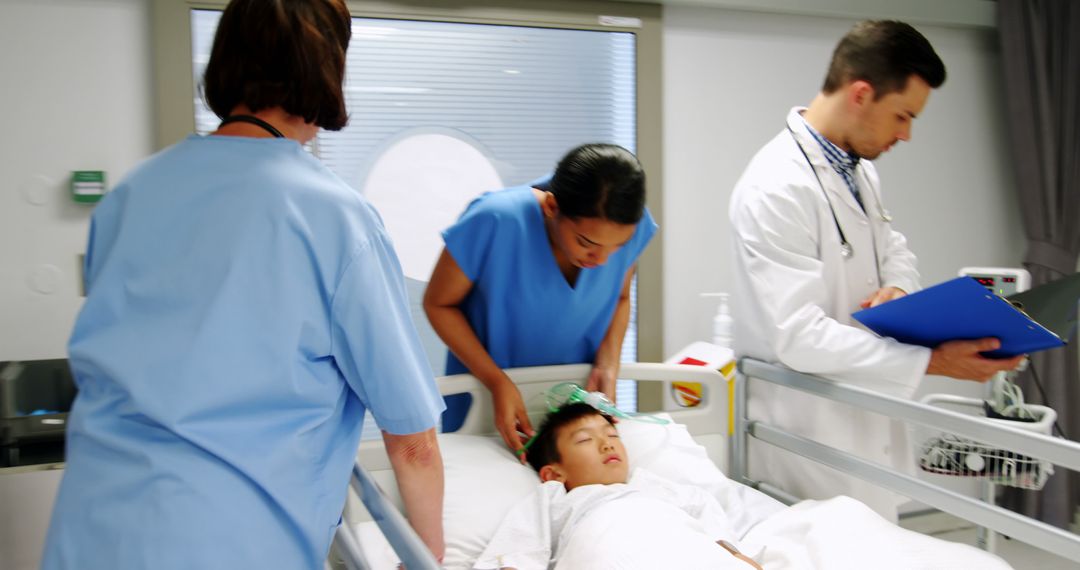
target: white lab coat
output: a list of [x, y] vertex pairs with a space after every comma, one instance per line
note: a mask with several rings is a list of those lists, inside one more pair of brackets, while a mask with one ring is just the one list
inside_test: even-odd
[[[732, 308], [735, 326], [735, 353], [782, 364], [794, 369], [908, 398], [923, 377], [931, 351], [877, 337], [851, 318], [862, 300], [883, 286], [895, 286], [910, 293], [919, 288], [915, 257], [906, 246], [906, 239], [885, 220], [877, 173], [870, 161], [861, 160], [855, 174], [866, 212], [861, 209], [840, 175], [832, 168], [795, 107], [786, 118], [788, 126], [756, 154], [735, 187], [730, 204], [735, 266]], [[850, 407], [759, 382], [750, 390], [750, 416], [896, 469], [910, 472], [913, 460], [904, 424]], [[751, 445], [750, 476], [779, 485], [800, 497], [822, 499], [845, 493], [866, 503], [888, 519], [895, 520], [898, 496], [763, 444]], [[840, 238], [825, 192], [854, 254], [849, 259], [842, 256]], [[792, 135], [793, 131], [821, 180], [820, 186]]]

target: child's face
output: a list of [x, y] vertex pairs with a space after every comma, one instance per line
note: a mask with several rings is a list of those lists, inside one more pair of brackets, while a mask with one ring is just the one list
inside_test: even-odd
[[557, 480], [562, 481], [568, 491], [580, 485], [626, 483], [628, 476], [628, 466], [626, 452], [615, 427], [600, 415], [589, 415], [560, 428], [556, 438], [556, 444], [561, 460], [542, 469], [541, 476], [544, 481]]

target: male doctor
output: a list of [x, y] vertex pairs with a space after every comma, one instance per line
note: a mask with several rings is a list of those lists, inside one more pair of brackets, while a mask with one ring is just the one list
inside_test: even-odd
[[[785, 128], [754, 156], [735, 188], [730, 203], [730, 220], [734, 235], [734, 286], [735, 352], [896, 396], [910, 397], [925, 373], [984, 382], [998, 371], [1015, 368], [1021, 359], [991, 360], [978, 354], [998, 347], [997, 339], [948, 342], [933, 350], [881, 338], [857, 325], [851, 313], [900, 297], [919, 288], [916, 260], [902, 235], [891, 228], [872, 161], [899, 141], [910, 140], [912, 121], [922, 112], [931, 90], [945, 82], [945, 67], [928, 41], [910, 25], [892, 20], [859, 22], [837, 45], [822, 89], [807, 108], [793, 108], [787, 116]], [[911, 471], [914, 463], [903, 422], [760, 382], [752, 388], [749, 406], [751, 416], [901, 471]], [[889, 492], [763, 444], [751, 445], [750, 476], [777, 484], [800, 497], [821, 499], [845, 493], [866, 503], [888, 519], [895, 521], [901, 498]]]

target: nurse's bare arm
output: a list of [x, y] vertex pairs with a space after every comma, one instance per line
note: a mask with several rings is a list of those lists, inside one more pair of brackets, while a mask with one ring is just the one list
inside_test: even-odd
[[510, 448], [516, 451], [524, 445], [517, 433], [518, 429], [530, 437], [533, 433], [521, 395], [514, 383], [494, 361], [479, 339], [463, 313], [461, 305], [473, 287], [472, 281], [468, 278], [449, 252], [444, 248], [437, 262], [424, 294], [423, 307], [436, 333], [468, 370], [487, 387], [492, 394], [495, 414], [496, 428]]
[[444, 482], [443, 464], [434, 428], [423, 432], [404, 435], [398, 435], [382, 432], [384, 442], [404, 504], [411, 525], [436, 558], [441, 562], [445, 552], [445, 546], [442, 521]]
[[615, 403], [615, 386], [618, 373], [623, 342], [628, 326], [630, 318], [630, 292], [633, 279], [636, 269], [636, 265], [629, 269], [625, 277], [617, 302], [612, 321], [598, 350], [592, 371], [587, 381], [586, 387], [588, 391], [602, 391], [611, 401]]

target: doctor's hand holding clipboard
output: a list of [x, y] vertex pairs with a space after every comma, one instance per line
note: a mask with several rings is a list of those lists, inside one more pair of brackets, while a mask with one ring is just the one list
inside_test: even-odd
[[[985, 358], [981, 353], [997, 350], [1000, 346], [1000, 341], [995, 338], [984, 338], [976, 340], [956, 340], [944, 342], [933, 349], [926, 374], [950, 376], [958, 379], [985, 382], [989, 380], [1006, 365], [1005, 370], [1012, 370], [1019, 366], [1024, 357], [1017, 357], [1006, 360]], [[864, 309], [870, 309], [906, 296], [906, 292], [896, 287], [885, 287], [878, 290], [859, 304]]]
[[981, 380], [997, 371], [1014, 369], [1027, 353], [1063, 346], [1074, 328], [1076, 321], [1058, 317], [1069, 312], [1060, 308], [1075, 306], [1080, 292], [1080, 277], [1074, 275], [1007, 298], [994, 295], [971, 277], [960, 277], [885, 304], [869, 306], [851, 316], [875, 332], [903, 343], [933, 348], [933, 352], [927, 373]]

